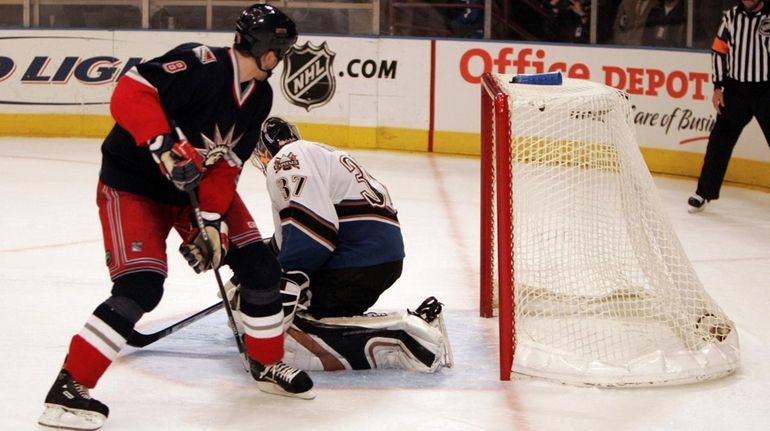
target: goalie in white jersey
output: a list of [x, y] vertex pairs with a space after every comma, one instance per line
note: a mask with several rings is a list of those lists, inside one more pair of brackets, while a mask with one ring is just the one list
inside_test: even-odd
[[[372, 176], [348, 153], [326, 145], [301, 139], [297, 127], [273, 116], [263, 123], [260, 141], [255, 152], [255, 163], [266, 174], [276, 231], [269, 242], [283, 269], [282, 295], [287, 332], [284, 361], [311, 370], [398, 368], [431, 372], [452, 364], [451, 351], [441, 315], [441, 304], [433, 297], [426, 299], [416, 310], [405, 313], [366, 313], [382, 294], [401, 276], [404, 255], [404, 246], [396, 210], [386, 187]], [[231, 280], [230, 298], [237, 310], [237, 296], [232, 299], [238, 280]]]

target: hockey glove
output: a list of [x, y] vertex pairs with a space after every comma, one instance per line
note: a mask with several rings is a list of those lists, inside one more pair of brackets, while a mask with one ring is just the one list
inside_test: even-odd
[[[227, 224], [223, 221], [220, 215], [216, 213], [206, 212], [201, 212], [204, 224], [204, 230], [203, 232], [196, 227], [180, 247], [180, 252], [185, 258], [190, 266], [198, 273], [204, 272], [210, 269], [217, 269], [222, 265], [229, 247], [228, 230]], [[208, 238], [208, 241], [204, 236], [204, 232]]]
[[170, 135], [160, 135], [149, 141], [149, 149], [154, 159], [159, 166], [162, 173], [174, 184], [176, 188], [182, 191], [189, 191], [194, 189], [197, 185], [202, 175], [203, 165], [203, 158], [193, 146], [186, 139], [176, 140]]

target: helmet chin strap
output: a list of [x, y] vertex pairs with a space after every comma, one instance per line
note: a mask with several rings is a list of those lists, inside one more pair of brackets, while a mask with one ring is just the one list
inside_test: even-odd
[[255, 58], [257, 67], [260, 71], [264, 72], [268, 75], [267, 76], [266, 78], [270, 78], [272, 76], [273, 70], [274, 69], [271, 69], [267, 70], [263, 68], [261, 60], [262, 55], [261, 55], [257, 58]]

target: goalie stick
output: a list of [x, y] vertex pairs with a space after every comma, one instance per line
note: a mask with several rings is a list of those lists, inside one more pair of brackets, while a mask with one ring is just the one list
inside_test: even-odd
[[142, 348], [159, 340], [217, 311], [223, 307], [224, 303], [220, 301], [190, 316], [156, 332], [147, 334], [133, 330], [127, 341], [128, 345], [133, 347]]

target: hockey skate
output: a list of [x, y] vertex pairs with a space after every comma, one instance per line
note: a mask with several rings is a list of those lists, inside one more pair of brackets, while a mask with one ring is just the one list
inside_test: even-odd
[[280, 361], [274, 364], [266, 366], [252, 359], [250, 361], [250, 369], [252, 377], [257, 381], [257, 386], [261, 391], [272, 394], [305, 399], [314, 399], [316, 394], [312, 391], [313, 383], [309, 376], [303, 371], [299, 369], [291, 367]]
[[102, 403], [90, 397], [88, 389], [73, 379], [67, 371], [62, 369], [45, 399], [45, 410], [39, 418], [38, 423], [45, 426], [63, 429], [80, 430], [96, 430], [102, 427], [109, 413], [108, 407]]
[[700, 212], [704, 210], [706, 205], [710, 200], [704, 198], [697, 194], [694, 194], [688, 198], [688, 213], [695, 213]]
[[440, 360], [440, 364], [445, 367], [450, 368], [453, 366], [453, 354], [447, 332], [442, 312], [443, 310], [443, 304], [437, 300], [433, 295], [426, 299], [413, 311], [407, 309], [407, 313], [420, 318], [432, 326], [440, 330], [444, 340], [443, 351]]

